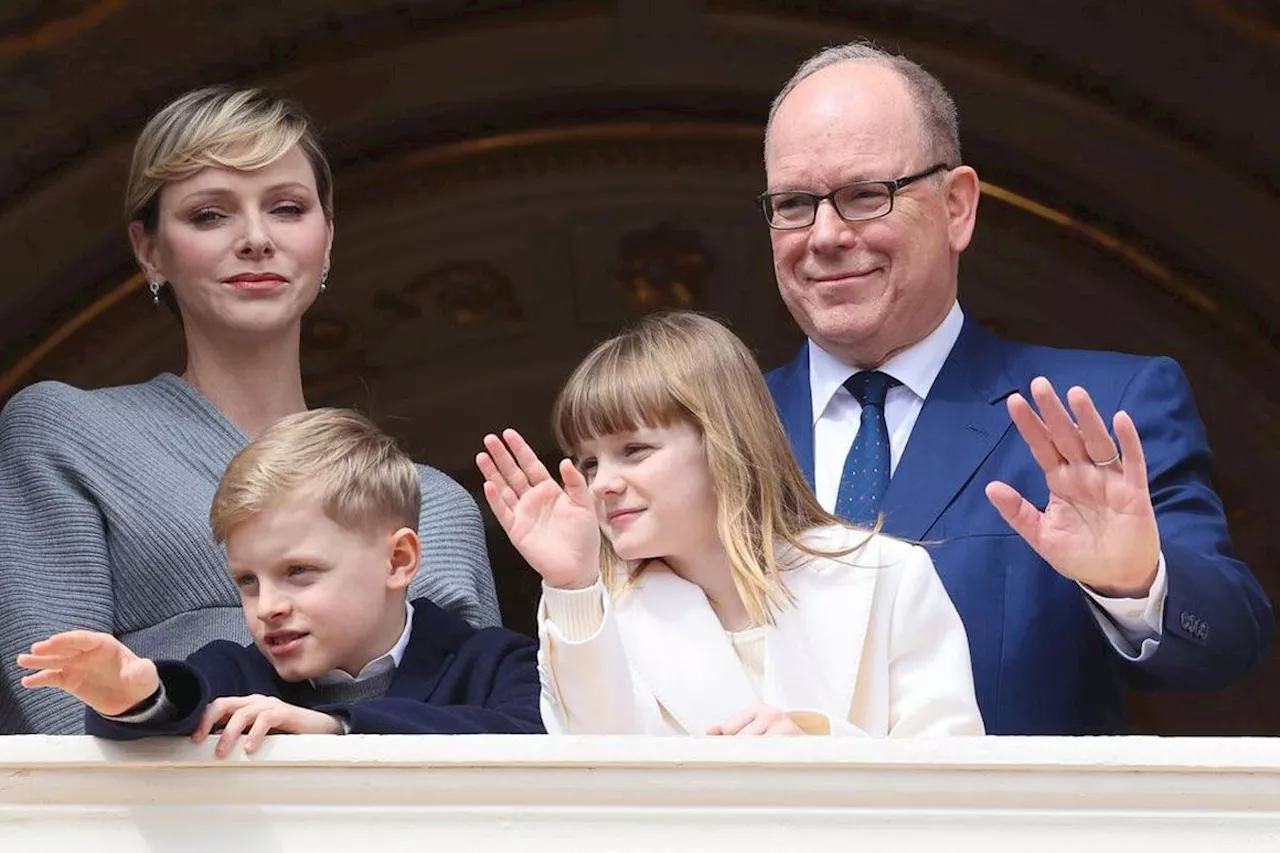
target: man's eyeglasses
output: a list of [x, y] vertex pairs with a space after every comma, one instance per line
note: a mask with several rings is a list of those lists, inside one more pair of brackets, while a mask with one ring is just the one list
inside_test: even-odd
[[923, 171], [894, 180], [880, 181], [861, 181], [837, 188], [824, 195], [798, 191], [785, 191], [763, 194], [758, 197], [769, 226], [774, 229], [785, 230], [809, 227], [815, 222], [818, 205], [828, 199], [842, 220], [852, 222], [869, 220], [885, 216], [892, 211], [895, 194], [904, 187], [914, 182], [952, 168], [944, 163], [938, 163]]

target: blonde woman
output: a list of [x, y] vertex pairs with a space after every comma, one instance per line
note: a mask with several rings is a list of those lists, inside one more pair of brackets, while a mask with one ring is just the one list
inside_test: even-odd
[[552, 424], [567, 458], [559, 464], [562, 488], [514, 430], [486, 437], [477, 463], [485, 478], [485, 497], [514, 545], [544, 579], [539, 618], [543, 718], [549, 733], [734, 735], [829, 734], [876, 736], [975, 735], [984, 732], [975, 698], [965, 631], [923, 548], [842, 523], [819, 508], [793, 459], [757, 365], [746, 347], [721, 324], [696, 314], [681, 312], [646, 317], [630, 330], [598, 346], [572, 374], [556, 403]]
[[[83, 730], [81, 706], [65, 692], [20, 690], [16, 655], [44, 637], [73, 628], [112, 633], [141, 657], [181, 659], [214, 639], [249, 642], [236, 589], [227, 576], [225, 557], [208, 530], [207, 516], [218, 479], [232, 456], [277, 419], [307, 409], [301, 381], [299, 346], [302, 315], [325, 286], [334, 233], [331, 171], [306, 117], [295, 105], [258, 90], [217, 87], [187, 93], [164, 107], [148, 122], [136, 144], [127, 193], [129, 238], [149, 285], [147, 298], [170, 303], [180, 314], [188, 357], [180, 375], [166, 373], [140, 385], [84, 390], [53, 382], [36, 383], [13, 397], [0, 417], [0, 733], [76, 733]], [[499, 622], [478, 508], [463, 489], [437, 470], [422, 467], [420, 523], [424, 566], [412, 588], [481, 627]]]

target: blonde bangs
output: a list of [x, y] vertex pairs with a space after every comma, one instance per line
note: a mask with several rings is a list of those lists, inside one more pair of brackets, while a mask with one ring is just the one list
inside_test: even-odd
[[557, 444], [566, 455], [573, 456], [584, 441], [644, 427], [661, 427], [691, 416], [664, 379], [663, 372], [625, 339], [614, 339], [598, 347], [573, 373], [556, 401], [552, 421]]
[[233, 133], [224, 132], [207, 139], [193, 139], [181, 149], [173, 152], [165, 159], [146, 168], [144, 174], [147, 179], [161, 184], [184, 179], [207, 167], [219, 167], [242, 171], [254, 171], [270, 165], [282, 157], [301, 141], [307, 128], [301, 126], [285, 126], [264, 122], [261, 128], [242, 128]]

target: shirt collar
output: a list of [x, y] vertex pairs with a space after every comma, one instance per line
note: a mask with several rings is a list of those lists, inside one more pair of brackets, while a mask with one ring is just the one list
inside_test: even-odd
[[356, 683], [385, 674], [389, 670], [398, 669], [410, 640], [414, 611], [411, 603], [406, 599], [405, 603], [406, 615], [404, 628], [398, 640], [389, 651], [371, 661], [363, 667], [359, 674], [354, 677], [342, 670], [335, 669], [321, 675], [312, 680], [314, 685]]
[[[895, 354], [877, 369], [895, 378], [922, 400], [926, 397], [956, 342], [963, 326], [964, 315], [956, 301], [940, 324], [922, 340]], [[809, 345], [809, 367], [813, 423], [819, 420], [836, 394], [849, 378], [861, 370], [845, 364], [810, 340]]]

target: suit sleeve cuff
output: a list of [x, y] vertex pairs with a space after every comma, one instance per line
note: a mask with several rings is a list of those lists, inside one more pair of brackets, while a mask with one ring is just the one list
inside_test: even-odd
[[147, 699], [119, 715], [100, 715], [104, 719], [119, 723], [130, 724], [158, 724], [172, 721], [178, 718], [177, 710], [166, 694], [164, 683], [162, 679], [157, 690]]
[[1157, 572], [1147, 596], [1140, 598], [1110, 598], [1100, 595], [1088, 587], [1081, 585], [1100, 628], [1120, 655], [1131, 662], [1142, 662], [1154, 655], [1162, 636], [1163, 616], [1167, 595], [1167, 573], [1165, 557], [1161, 551], [1158, 561]]
[[565, 640], [571, 642], [581, 642], [589, 639], [598, 633], [604, 621], [604, 601], [605, 589], [600, 579], [594, 585], [580, 590], [569, 590], [556, 588], [543, 584], [542, 592], [547, 620], [555, 625]]

